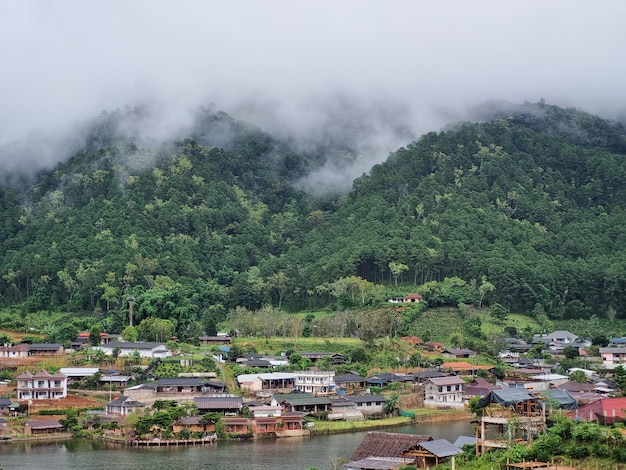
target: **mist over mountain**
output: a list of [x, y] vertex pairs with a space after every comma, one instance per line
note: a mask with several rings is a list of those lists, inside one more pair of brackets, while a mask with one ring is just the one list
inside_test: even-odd
[[[143, 133], [142, 120], [152, 119], [149, 108], [129, 108], [101, 114], [84, 128], [84, 146], [62, 162], [19, 185], [0, 185], [0, 303], [24, 312], [59, 308], [102, 323], [107, 331], [119, 330], [126, 318], [124, 298], [135, 296], [137, 321], [156, 315], [172, 320], [181, 338], [216, 324], [234, 307], [257, 309], [268, 303], [288, 311], [310, 308], [358, 308], [377, 304], [395, 292], [418, 291], [434, 306], [464, 303], [500, 304], [507, 310], [555, 318], [621, 317], [626, 310], [626, 188], [626, 133], [623, 125], [574, 108], [565, 109], [542, 102], [531, 104], [490, 103], [481, 109], [483, 119], [458, 122], [406, 142], [380, 162], [368, 167], [342, 191], [306, 187], [334, 167], [357, 167], [367, 124], [341, 138], [342, 122], [318, 141], [268, 131], [209, 105], [198, 107], [185, 133], [162, 141]], [[486, 281], [495, 288], [485, 299], [477, 290]], [[351, 295], [348, 286], [358, 282], [361, 295]], [[394, 138], [400, 139], [405, 130], [398, 126]], [[18, 180], [7, 172], [9, 183]]]

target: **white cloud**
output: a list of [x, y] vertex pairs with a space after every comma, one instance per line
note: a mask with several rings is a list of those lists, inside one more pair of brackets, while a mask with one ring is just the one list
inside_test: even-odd
[[[445, 125], [447, 119], [484, 100], [535, 101], [543, 97], [549, 102], [609, 114], [626, 109], [626, 62], [622, 60], [626, 31], [621, 23], [626, 16], [626, 1], [608, 0], [598, 4], [573, 0], [508, 2], [480, 0], [428, 1], [399, 0], [391, 2], [359, 0], [300, 2], [289, 1], [145, 0], [3, 0], [0, 5], [0, 145], [39, 130], [53, 132], [106, 110], [158, 100], [166, 111], [162, 129], [185, 122], [187, 108], [211, 102], [240, 118], [249, 117], [262, 125], [305, 132], [330, 119], [324, 113], [342, 111], [329, 105], [338, 96], [351, 96], [358, 110], [402, 109], [406, 129], [414, 135]], [[376, 150], [379, 162], [408, 134], [395, 135], [381, 123]], [[63, 157], [48, 155], [41, 160]]]

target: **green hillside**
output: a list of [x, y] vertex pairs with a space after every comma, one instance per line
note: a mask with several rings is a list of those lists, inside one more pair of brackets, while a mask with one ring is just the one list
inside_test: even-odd
[[285, 141], [213, 109], [200, 109], [192, 133], [178, 141], [145, 143], [129, 130], [144, 117], [140, 109], [101, 114], [87, 134], [84, 149], [66, 158], [52, 170], [39, 175], [35, 184], [25, 188], [0, 186], [0, 303], [14, 313], [3, 315], [2, 323], [24, 329], [28, 313], [42, 311], [67, 312], [73, 318], [99, 322], [106, 331], [118, 331], [127, 324], [127, 297], [134, 296], [136, 323], [151, 316], [170, 320], [180, 337], [213, 330], [235, 307], [257, 310], [267, 304], [286, 311], [352, 309], [378, 305], [389, 296], [419, 291], [432, 306], [483, 305], [499, 304], [507, 311], [530, 313], [555, 320], [597, 317], [626, 318], [626, 160], [626, 134], [622, 125], [579, 111], [541, 104], [492, 109], [480, 122], [461, 123], [440, 132], [432, 132], [399, 149], [356, 181], [347, 194], [315, 197], [298, 189], [298, 180], [324, 165], [331, 154], [353, 156], [343, 148], [334, 153], [325, 141], [304, 154]]

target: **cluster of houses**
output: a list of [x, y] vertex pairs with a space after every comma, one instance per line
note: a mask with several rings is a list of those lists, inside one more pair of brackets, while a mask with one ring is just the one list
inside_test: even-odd
[[[548, 397], [567, 407], [573, 418], [608, 423], [625, 419], [626, 399], [610, 397], [620, 389], [610, 380], [596, 377], [593, 371], [581, 369], [588, 379], [585, 383], [573, 382], [567, 376], [554, 373], [554, 367], [543, 360], [527, 359], [524, 354], [536, 344], [544, 344], [547, 351], [561, 351], [569, 345], [584, 353], [587, 342], [566, 331], [556, 331], [550, 334], [536, 336], [532, 345], [510, 337], [507, 349], [500, 354], [500, 360], [512, 366], [503, 380], [485, 380], [494, 372], [495, 366], [473, 364], [474, 351], [462, 348], [440, 349], [441, 355], [450, 360], [433, 369], [421, 369], [408, 373], [380, 373], [365, 378], [352, 370], [342, 374], [314, 367], [318, 364], [343, 364], [342, 354], [323, 352], [300, 353], [314, 365], [310, 369], [292, 372], [273, 372], [275, 367], [288, 365], [288, 358], [248, 354], [237, 358], [237, 363], [264, 369], [268, 372], [238, 375], [237, 381], [243, 397], [234, 395], [211, 372], [193, 376], [164, 378], [129, 387], [131, 377], [98, 368], [64, 368], [54, 373], [41, 370], [35, 373], [25, 372], [17, 377], [16, 397], [18, 402], [62, 399], [68, 395], [68, 384], [98, 374], [100, 384], [124, 392], [106, 404], [102, 419], [116, 420], [162, 399], [196, 403], [200, 416], [186, 418], [176, 425], [210, 432], [212, 424], [201, 418], [206, 413], [219, 413], [226, 433], [238, 435], [300, 435], [308, 433], [303, 418], [308, 414], [322, 413], [330, 420], [356, 420], [383, 416], [387, 397], [371, 392], [374, 387], [383, 388], [393, 383], [393, 388], [408, 391], [420, 398], [413, 406], [465, 409], [471, 397], [480, 396], [487, 410], [492, 402], [529, 418], [525, 433], [530, 435], [539, 430], [546, 417], [540, 403]], [[97, 348], [109, 355], [125, 356], [138, 353], [143, 358], [163, 358], [172, 355], [163, 343], [124, 342], [108, 335]], [[387, 457], [393, 460], [410, 458], [442, 459], [452, 449], [443, 444], [414, 443], [399, 454]], [[58, 344], [22, 344], [0, 348], [1, 357], [63, 354], [63, 347]], [[626, 362], [626, 338], [614, 338], [607, 348], [600, 348], [602, 362], [607, 371]], [[481, 422], [480, 437], [483, 447], [490, 447], [489, 428], [494, 425], [501, 432], [504, 416], [490, 414]], [[222, 335], [200, 338], [207, 344], [226, 345], [231, 339]], [[0, 404], [0, 413], [14, 410], [17, 403], [5, 398]], [[38, 428], [29, 432], [55, 432], [55, 426]], [[358, 468], [362, 455], [357, 455], [352, 468]]]

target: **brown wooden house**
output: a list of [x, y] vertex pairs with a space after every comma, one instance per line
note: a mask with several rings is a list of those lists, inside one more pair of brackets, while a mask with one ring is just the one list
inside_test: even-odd
[[45, 419], [43, 420], [31, 420], [27, 422], [24, 426], [24, 433], [32, 435], [40, 435], [55, 434], [59, 433], [63, 431], [63, 427], [60, 423], [58, 419]]
[[173, 432], [177, 434], [184, 429], [187, 429], [192, 432], [206, 433], [213, 434], [216, 430], [216, 426], [215, 422], [209, 421], [203, 421], [203, 416], [192, 416], [179, 419], [177, 422], [173, 424]]
[[376, 431], [374, 432], [368, 432], [363, 440], [352, 456], [350, 461], [346, 466], [350, 469], [368, 469], [372, 468], [391, 469], [399, 468], [403, 466], [415, 464], [416, 456], [409, 453], [419, 448], [419, 444], [425, 442], [432, 440], [431, 436], [410, 434], [381, 432]]
[[241, 436], [245, 436], [249, 435], [250, 431], [249, 426], [249, 420], [246, 418], [232, 418], [228, 417], [222, 419], [223, 429], [225, 433], [230, 434], [237, 434]]

